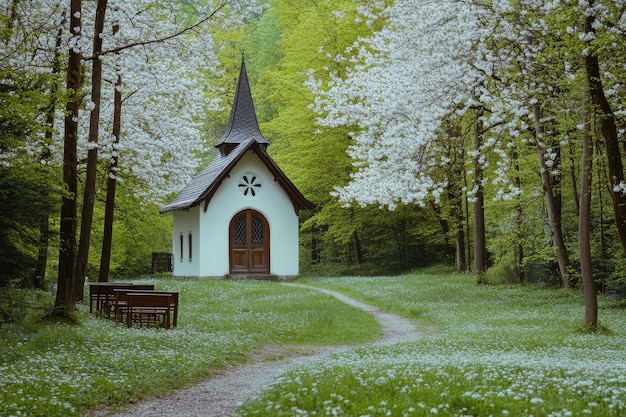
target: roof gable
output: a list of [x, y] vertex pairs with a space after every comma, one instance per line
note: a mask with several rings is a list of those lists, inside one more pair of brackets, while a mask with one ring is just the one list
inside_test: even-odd
[[306, 199], [267, 153], [264, 146], [253, 139], [248, 139], [247, 141], [238, 145], [227, 155], [218, 154], [209, 165], [196, 176], [192, 180], [171, 203], [160, 208], [160, 214], [176, 210], [187, 210], [204, 202], [205, 212], [211, 199], [223, 181], [238, 163], [246, 152], [250, 150], [254, 151], [269, 170], [274, 175], [275, 179], [287, 194], [293, 205], [296, 212], [300, 209], [311, 209], [315, 206]]
[[171, 203], [160, 208], [161, 213], [182, 209], [185, 210], [195, 206], [202, 200], [202, 196], [221, 183], [222, 179], [232, 168], [241, 156], [243, 148], [238, 146], [234, 151], [227, 155], [217, 154], [210, 164], [191, 180]]

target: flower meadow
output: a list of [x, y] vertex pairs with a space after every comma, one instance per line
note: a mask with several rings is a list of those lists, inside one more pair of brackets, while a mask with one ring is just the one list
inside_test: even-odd
[[240, 406], [239, 416], [535, 416], [626, 416], [626, 311], [623, 304], [600, 299], [600, 317], [605, 330], [595, 334], [587, 334], [580, 329], [583, 311], [582, 295], [575, 291], [544, 289], [531, 285], [476, 286], [471, 276], [417, 274], [400, 277], [311, 279], [310, 284], [343, 292], [363, 301], [415, 319], [419, 327], [436, 327], [437, 331], [425, 333], [421, 340], [389, 346], [374, 346], [340, 353], [315, 365], [296, 370], [284, 376], [257, 399]]
[[581, 331], [582, 295], [575, 291], [546, 289], [531, 285], [476, 286], [472, 276], [418, 273], [399, 277], [351, 278], [310, 278], [305, 283], [338, 291], [364, 302], [415, 320], [416, 328], [424, 330], [421, 340], [390, 345], [371, 345], [381, 330], [371, 316], [315, 291], [264, 282], [236, 281], [185, 281], [148, 279], [134, 282], [154, 283], [158, 289], [179, 290], [181, 300], [179, 326], [174, 330], [130, 329], [88, 313], [88, 306], [80, 306], [77, 314], [80, 325], [42, 323], [0, 326], [0, 416], [62, 416], [87, 415], [99, 408], [137, 400], [147, 395], [159, 395], [210, 376], [229, 364], [247, 361], [249, 352], [267, 345], [344, 344], [358, 346], [285, 374], [253, 401], [240, 405], [238, 416], [626, 416], [626, 306], [600, 298], [600, 317], [604, 331], [592, 335]]
[[130, 329], [88, 312], [88, 306], [80, 306], [77, 313], [80, 325], [42, 323], [21, 325], [7, 324], [0, 327], [0, 416], [70, 416], [88, 414], [90, 409], [132, 401], [147, 395], [157, 395], [207, 377], [229, 364], [246, 361], [251, 350], [270, 344], [350, 344], [374, 340], [381, 329], [371, 316], [344, 304], [330, 296], [268, 282], [203, 280], [193, 281], [155, 280], [137, 280], [133, 282], [154, 283], [157, 289], [180, 291], [179, 325], [174, 329]]

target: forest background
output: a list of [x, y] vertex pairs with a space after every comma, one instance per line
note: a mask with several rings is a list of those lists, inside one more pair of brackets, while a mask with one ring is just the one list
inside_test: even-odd
[[[214, 154], [213, 146], [225, 131], [243, 50], [261, 130], [271, 142], [268, 152], [317, 209], [301, 213], [301, 270], [316, 275], [391, 274], [434, 263], [453, 263], [459, 272], [475, 272], [479, 282], [540, 282], [547, 285], [586, 288], [622, 297], [626, 294], [626, 187], [623, 168], [625, 140], [626, 4], [622, 1], [543, 2], [531, 1], [416, 1], [290, 0], [203, 2], [137, 2], [12, 0], [2, 3], [0, 85], [0, 286], [44, 288], [70, 275], [104, 279], [150, 273], [152, 253], [171, 251], [171, 217], [157, 213]], [[68, 128], [74, 128], [76, 190], [67, 184]], [[73, 242], [66, 232], [72, 198], [77, 211]], [[77, 248], [77, 259], [63, 266], [67, 245]], [[80, 271], [80, 245], [86, 245], [87, 261]]]

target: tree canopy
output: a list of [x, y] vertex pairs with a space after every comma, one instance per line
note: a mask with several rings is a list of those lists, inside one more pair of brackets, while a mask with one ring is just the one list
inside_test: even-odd
[[[190, 2], [13, 0], [2, 4], [0, 67], [0, 178], [4, 210], [0, 216], [3, 249], [17, 263], [6, 271], [30, 264], [48, 250], [38, 235], [52, 236], [58, 231], [63, 248], [67, 218], [93, 217], [93, 245], [108, 240], [101, 231], [107, 180], [118, 182], [116, 233], [120, 246], [113, 246], [113, 271], [130, 273], [147, 269], [149, 252], [168, 249], [169, 217], [157, 217], [155, 208], [177, 192], [214, 152], [212, 146], [224, 132], [242, 51], [245, 57], [261, 129], [272, 144], [268, 152], [317, 209], [301, 215], [301, 266], [306, 272], [391, 273], [434, 262], [454, 263], [459, 272], [475, 271], [481, 282], [498, 280], [533, 281], [625, 294], [626, 188], [624, 166], [626, 120], [624, 75], [626, 8], [622, 1], [451, 0], [417, 1], [290, 0]], [[60, 179], [68, 160], [63, 152], [75, 148], [75, 188]], [[89, 268], [97, 269], [99, 251], [89, 251]], [[58, 222], [55, 215], [61, 199], [66, 210]], [[7, 184], [18, 184], [23, 193], [15, 194]], [[77, 144], [59, 145], [74, 134]], [[81, 207], [76, 199], [78, 194], [86, 197]], [[140, 231], [136, 220], [150, 226]]]

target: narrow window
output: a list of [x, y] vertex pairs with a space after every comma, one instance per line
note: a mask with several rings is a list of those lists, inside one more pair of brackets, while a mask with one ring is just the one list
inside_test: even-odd
[[190, 231], [188, 234], [188, 249], [189, 261], [193, 260], [192, 259], [192, 234]]
[[183, 238], [183, 234], [181, 233], [179, 237], [179, 256], [181, 262], [183, 259], [183, 252], [184, 254], [183, 247], [184, 240]]

